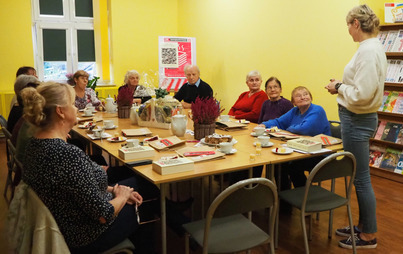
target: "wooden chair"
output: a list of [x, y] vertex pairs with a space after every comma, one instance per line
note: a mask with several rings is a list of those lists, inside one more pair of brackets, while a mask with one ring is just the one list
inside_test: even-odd
[[[8, 205], [11, 201], [13, 199], [15, 187], [14, 184], [14, 177], [18, 166], [16, 160], [16, 149], [12, 143], [10, 139], [7, 139], [7, 149], [9, 152], [10, 159], [7, 162], [7, 178], [5, 184], [5, 188], [3, 194], [4, 197]], [[8, 198], [8, 191], [10, 188], [11, 192], [10, 198]], [[22, 165], [19, 161], [18, 163]]]
[[[340, 152], [328, 156], [318, 163], [314, 168], [309, 175], [305, 186], [279, 192], [279, 197], [301, 211], [301, 222], [306, 253], [309, 254], [308, 236], [307, 235], [305, 221], [305, 216], [308, 216], [310, 224], [309, 231], [309, 241], [312, 237], [312, 214], [315, 213], [325, 211], [330, 211], [329, 216], [329, 226], [328, 237], [331, 238], [332, 234], [332, 229], [333, 215], [332, 210], [342, 206], [347, 206], [350, 227], [353, 228], [352, 216], [351, 212], [350, 201], [356, 170], [356, 164], [355, 157], [349, 152]], [[344, 178], [349, 176], [348, 186], [343, 196], [341, 196], [335, 193], [335, 178]], [[327, 180], [331, 180], [331, 189], [330, 191], [318, 185], [314, 185], [313, 183], [318, 183]], [[356, 253], [353, 229], [351, 233], [353, 241], [353, 253]]]
[[[263, 178], [252, 178], [246, 180], [240, 181], [230, 186], [217, 196], [210, 206], [205, 219], [193, 222], [183, 225], [186, 231], [186, 253], [189, 253], [189, 239], [191, 235], [199, 245], [203, 246], [203, 254], [212, 253], [233, 253], [248, 250], [256, 246], [264, 244], [269, 244], [271, 253], [274, 253], [274, 244], [273, 240], [275, 219], [277, 215], [278, 198], [277, 195], [277, 187], [270, 180]], [[266, 231], [263, 230], [242, 214], [251, 211], [270, 208], [270, 216]]]

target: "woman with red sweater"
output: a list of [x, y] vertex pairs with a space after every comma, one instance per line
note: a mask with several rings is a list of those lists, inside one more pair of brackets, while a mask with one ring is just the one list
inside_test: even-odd
[[256, 70], [248, 73], [246, 77], [246, 83], [249, 89], [249, 91], [242, 93], [237, 100], [230, 110], [228, 114], [233, 117], [237, 119], [245, 119], [252, 122], [257, 123], [259, 118], [260, 113], [263, 102], [267, 100], [268, 98], [267, 94], [262, 90], [260, 88], [262, 82], [262, 78], [260, 73]]

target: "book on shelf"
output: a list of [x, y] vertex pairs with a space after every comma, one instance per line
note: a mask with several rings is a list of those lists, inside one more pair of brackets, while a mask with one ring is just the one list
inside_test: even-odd
[[374, 138], [378, 140], [381, 140], [383, 133], [384, 130], [387, 122], [384, 120], [380, 120], [382, 121], [379, 121], [378, 127], [375, 135]]
[[403, 153], [401, 154], [400, 154], [398, 163], [397, 164], [397, 165], [394, 170], [395, 173], [402, 174], [403, 172]]
[[391, 52], [403, 52], [403, 30], [399, 30], [396, 38], [394, 42], [393, 49], [392, 47]]
[[384, 127], [383, 133], [381, 137], [381, 140], [385, 140], [389, 132], [391, 125], [391, 123], [390, 122], [386, 122], [385, 129]]
[[159, 160], [157, 161], [153, 161], [152, 168], [154, 171], [162, 175], [166, 175], [171, 174], [183, 172], [190, 171], [194, 170], [194, 161], [187, 158], [183, 158], [175, 156], [173, 157], [163, 157]]
[[390, 30], [388, 33], [384, 46], [384, 51], [386, 52], [390, 52], [392, 49], [395, 41], [398, 35], [398, 30]]
[[379, 167], [383, 158], [383, 156], [386, 150], [386, 147], [372, 144], [370, 147], [369, 162], [369, 164], [370, 166]]
[[398, 58], [395, 62], [391, 73], [390, 82], [394, 82], [392, 83], [398, 82], [399, 77], [401, 72], [402, 65], [402, 61], [399, 59]]
[[388, 31], [380, 31], [378, 34], [377, 38], [378, 38], [382, 45], [383, 46], [384, 46], [388, 33]]
[[389, 170], [394, 171], [397, 165], [401, 154], [401, 150], [399, 150], [392, 148], [386, 148], [386, 150], [383, 157], [381, 162], [380, 167], [381, 168]]
[[392, 112], [397, 100], [399, 96], [399, 92], [395, 91], [393, 91], [388, 95], [388, 99], [387, 97], [383, 110], [385, 112]]
[[397, 100], [394, 107], [392, 111], [392, 113], [403, 114], [403, 92], [399, 92]]
[[403, 82], [403, 60], [396, 61], [398, 64], [398, 62], [400, 63], [398, 69], [397, 73], [396, 71], [394, 78], [393, 76], [393, 82], [398, 83], [399, 83]]
[[390, 122], [390, 127], [387, 135], [384, 140], [387, 141], [392, 142], [396, 142], [397, 138], [399, 133], [402, 128], [402, 124]]
[[401, 128], [398, 133], [395, 143], [403, 145], [403, 128]]
[[384, 91], [382, 103], [379, 109], [377, 110], [379, 111], [383, 111], [383, 110], [385, 106], [385, 104], [387, 100], [390, 93], [390, 91]]

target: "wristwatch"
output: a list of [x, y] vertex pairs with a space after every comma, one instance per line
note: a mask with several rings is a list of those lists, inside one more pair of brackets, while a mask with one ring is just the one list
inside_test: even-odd
[[337, 92], [339, 88], [342, 84], [343, 83], [341, 83], [336, 83], [335, 88]]

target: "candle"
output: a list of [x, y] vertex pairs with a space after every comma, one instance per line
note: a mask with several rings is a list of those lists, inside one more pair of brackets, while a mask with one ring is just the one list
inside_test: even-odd
[[250, 160], [253, 161], [255, 160], [256, 156], [256, 154], [250, 154]]

